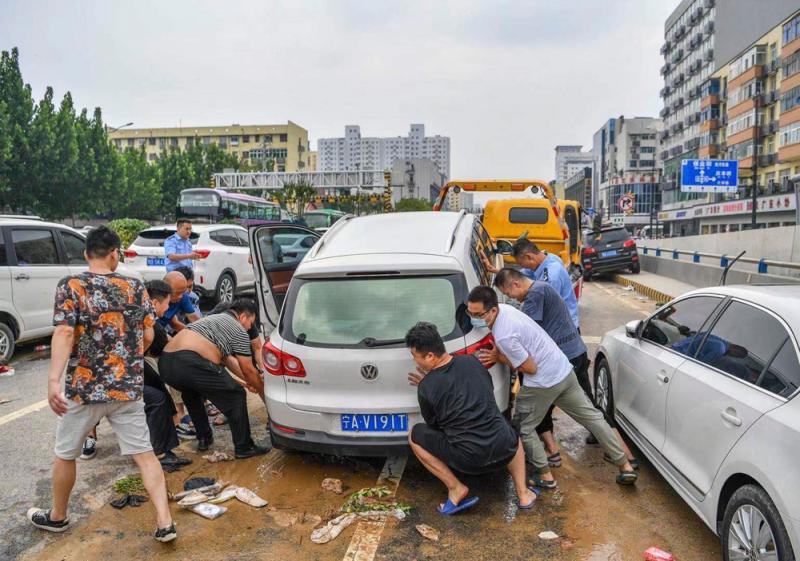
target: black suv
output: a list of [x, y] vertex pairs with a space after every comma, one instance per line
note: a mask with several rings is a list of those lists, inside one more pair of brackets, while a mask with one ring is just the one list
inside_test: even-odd
[[598, 273], [615, 272], [627, 269], [637, 275], [640, 271], [639, 258], [635, 242], [624, 227], [611, 227], [592, 231], [587, 231], [584, 237], [584, 246], [582, 252], [583, 276], [585, 280], [589, 280], [591, 276]]

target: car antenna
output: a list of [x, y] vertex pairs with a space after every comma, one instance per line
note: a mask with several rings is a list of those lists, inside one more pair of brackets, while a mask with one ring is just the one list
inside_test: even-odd
[[744, 249], [743, 251], [727, 264], [721, 276], [720, 283], [721, 286], [725, 286], [726, 282], [727, 275], [730, 269], [746, 252]]

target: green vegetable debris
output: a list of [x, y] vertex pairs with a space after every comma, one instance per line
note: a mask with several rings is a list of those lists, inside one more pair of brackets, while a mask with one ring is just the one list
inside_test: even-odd
[[353, 513], [375, 511], [385, 511], [400, 510], [406, 514], [413, 510], [411, 506], [397, 500], [392, 496], [392, 492], [385, 486], [364, 488], [350, 495], [341, 508], [341, 511], [347, 513]]
[[146, 495], [147, 493], [142, 480], [141, 476], [130, 476], [117, 480], [113, 485], [113, 490], [117, 493], [124, 495], [133, 494]]

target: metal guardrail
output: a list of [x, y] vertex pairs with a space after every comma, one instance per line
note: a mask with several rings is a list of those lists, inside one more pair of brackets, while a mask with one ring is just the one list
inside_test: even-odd
[[[638, 246], [644, 255], [649, 255], [652, 250], [656, 257], [662, 257], [662, 252], [670, 253], [673, 260], [678, 260], [681, 255], [691, 256], [693, 263], [700, 263], [701, 258], [719, 259], [720, 267], [725, 268], [735, 256], [730, 256], [727, 254], [716, 254], [704, 252], [680, 250], [657, 247]], [[796, 270], [800, 270], [800, 263], [770, 260], [764, 258], [758, 259], [744, 257], [738, 258], [738, 262], [754, 264], [758, 266], [758, 273], [767, 275], [769, 266]]]

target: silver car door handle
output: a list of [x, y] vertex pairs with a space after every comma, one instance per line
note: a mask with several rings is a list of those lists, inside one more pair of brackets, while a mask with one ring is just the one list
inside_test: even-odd
[[726, 411], [722, 411], [721, 414], [722, 419], [738, 427], [742, 425], [742, 420], [734, 414], [729, 413]]
[[657, 375], [658, 382], [659, 381], [665, 384], [669, 382], [669, 378], [665, 373], [661, 372]]
[[30, 276], [24, 273], [22, 273], [17, 275], [14, 278], [19, 281], [26, 280], [30, 280]]

